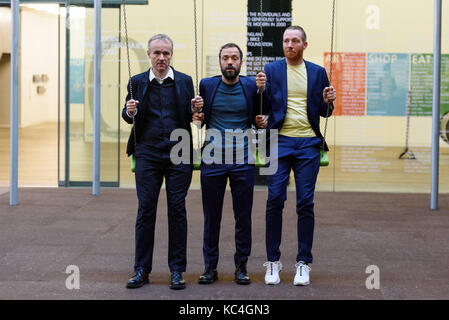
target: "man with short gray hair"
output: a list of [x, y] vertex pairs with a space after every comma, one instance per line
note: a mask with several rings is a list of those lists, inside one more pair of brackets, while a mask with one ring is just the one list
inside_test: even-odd
[[171, 50], [173, 53], [173, 49], [174, 47], [172, 39], [168, 36], [164, 34], [156, 34], [149, 39], [148, 44], [148, 50], [150, 50], [150, 46], [152, 41], [157, 40], [161, 40], [169, 43], [170, 45]]
[[136, 160], [135, 174], [138, 203], [138, 209], [135, 230], [135, 251], [134, 276], [127, 282], [127, 288], [138, 288], [149, 282], [149, 275], [152, 269], [152, 260], [154, 244], [155, 224], [158, 199], [163, 180], [165, 180], [167, 198], [169, 233], [168, 257], [171, 274], [170, 289], [184, 289], [186, 285], [182, 275], [186, 268], [186, 256], [187, 226], [185, 200], [191, 181], [193, 167], [191, 162], [187, 163], [173, 164], [170, 158], [170, 150], [178, 141], [170, 141], [171, 132], [177, 129], [185, 129], [191, 138], [190, 122], [192, 118], [192, 108], [202, 108], [202, 99], [198, 97], [194, 98], [193, 82], [191, 77], [172, 68], [170, 64], [173, 53], [173, 42], [167, 35], [159, 34], [154, 36], [149, 40], [147, 53], [150, 59], [151, 65], [150, 69], [131, 78], [128, 87], [128, 94], [126, 98], [126, 105], [123, 109], [122, 116], [127, 123], [135, 123], [128, 141], [127, 155], [133, 154]]

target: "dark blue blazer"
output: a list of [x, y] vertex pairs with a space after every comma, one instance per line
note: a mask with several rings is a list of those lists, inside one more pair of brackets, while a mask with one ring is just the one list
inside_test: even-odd
[[[269, 116], [267, 129], [281, 129], [284, 122], [287, 110], [287, 67], [286, 58], [270, 63], [265, 66], [265, 71], [267, 79], [267, 83], [265, 92], [267, 96], [268, 110]], [[325, 87], [329, 86], [329, 82], [326, 71], [323, 67], [304, 60], [307, 72], [307, 111], [308, 119], [312, 129], [317, 137], [323, 138], [320, 129], [320, 116], [324, 117], [328, 117], [332, 114], [333, 106], [331, 103], [328, 113], [328, 107], [323, 98], [323, 91]], [[325, 150], [328, 150], [326, 143]]]
[[[219, 85], [222, 81], [222, 76], [213, 76], [215, 77], [206, 78], [202, 79], [200, 83], [200, 95], [203, 99], [204, 103], [202, 111], [205, 115], [205, 119], [203, 125], [205, 124], [208, 126], [210, 120], [212, 107], [213, 102]], [[248, 77], [239, 75], [239, 82], [241, 83], [247, 104], [248, 128], [255, 124], [255, 107], [256, 109], [259, 101], [260, 101], [257, 92], [257, 88], [255, 78]]]
[[[191, 101], [194, 97], [194, 91], [192, 78], [186, 74], [176, 71], [173, 67], [176, 96], [176, 103], [179, 113], [179, 119], [181, 124], [181, 128], [187, 129], [191, 138], [191, 128], [190, 123], [192, 119], [191, 105]], [[148, 99], [145, 99], [149, 85], [149, 69], [146, 72], [133, 76], [128, 84], [128, 93], [125, 101], [131, 100], [130, 89], [130, 82], [132, 85], [133, 99], [139, 101], [138, 110], [137, 114], [135, 118], [136, 139], [138, 143], [143, 132], [143, 127], [148, 124], [144, 124], [145, 112], [152, 106], [147, 104]], [[132, 129], [128, 140], [127, 151], [128, 156], [135, 153], [134, 133]], [[126, 110], [126, 103], [122, 111], [122, 118], [128, 123], [132, 124], [133, 122], [132, 118], [127, 115]], [[189, 144], [193, 144], [191, 140]]]

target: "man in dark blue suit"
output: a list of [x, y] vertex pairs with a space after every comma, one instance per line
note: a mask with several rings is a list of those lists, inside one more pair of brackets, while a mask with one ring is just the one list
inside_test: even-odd
[[[247, 261], [251, 251], [251, 215], [253, 200], [253, 193], [255, 174], [254, 161], [249, 161], [252, 139], [247, 130], [252, 127], [255, 117], [254, 111], [255, 101], [258, 97], [255, 79], [239, 75], [240, 70], [243, 59], [241, 49], [235, 43], [229, 43], [220, 48], [219, 59], [222, 75], [203, 79], [200, 84], [200, 95], [204, 100], [204, 107], [200, 113], [194, 113], [193, 121], [203, 121], [206, 126], [206, 139], [201, 166], [201, 181], [202, 199], [204, 214], [204, 224], [203, 253], [205, 265], [205, 271], [200, 277], [198, 283], [203, 284], [210, 284], [218, 279], [217, 272], [219, 253], [219, 237], [224, 195], [228, 178], [230, 182], [235, 222], [235, 241], [236, 251], [234, 255], [235, 271], [235, 279], [236, 283], [245, 285], [251, 283], [247, 271]], [[234, 144], [232, 135], [228, 135], [226, 131], [235, 133], [238, 142]]]
[[128, 155], [134, 154], [136, 161], [135, 176], [138, 201], [138, 209], [135, 230], [135, 251], [134, 276], [127, 282], [127, 288], [137, 288], [149, 282], [149, 275], [152, 270], [152, 264], [157, 203], [163, 179], [165, 179], [168, 212], [169, 238], [168, 258], [171, 275], [170, 289], [184, 289], [186, 285], [182, 275], [186, 268], [186, 252], [187, 228], [185, 200], [192, 176], [192, 167], [191, 160], [187, 163], [173, 164], [170, 158], [170, 150], [177, 142], [170, 139], [171, 133], [177, 129], [185, 129], [191, 137], [190, 128], [193, 107], [202, 108], [202, 99], [194, 96], [193, 83], [191, 77], [175, 70], [169, 65], [173, 52], [173, 42], [167, 35], [159, 34], [154, 36], [149, 40], [147, 53], [150, 59], [152, 67], [147, 71], [132, 77], [128, 86], [127, 102], [122, 112], [123, 119], [129, 123], [135, 122], [128, 141], [127, 151]]
[[[256, 121], [258, 127], [279, 130], [278, 143], [278, 167], [277, 172], [268, 178], [268, 194], [266, 214], [266, 242], [267, 256], [265, 280], [266, 284], [278, 284], [280, 280], [279, 273], [282, 269], [280, 258], [281, 253], [279, 249], [281, 243], [282, 223], [282, 213], [287, 195], [286, 190], [291, 170], [293, 169], [296, 187], [296, 193], [297, 203], [296, 210], [298, 217], [297, 226], [298, 248], [296, 259], [296, 272], [293, 285], [308, 285], [310, 281], [310, 268], [307, 264], [312, 263], [312, 248], [314, 225], [314, 191], [320, 164], [320, 148], [324, 141], [319, 127], [320, 116], [329, 117], [333, 110], [332, 102], [336, 96], [334, 88], [330, 87], [325, 69], [303, 59], [303, 53], [308, 45], [306, 35], [302, 27], [292, 26], [286, 29], [283, 36], [283, 48], [285, 59], [270, 63], [265, 66], [265, 72], [260, 72], [257, 76], [257, 82], [266, 81], [266, 89], [262, 84], [258, 86], [260, 90], [264, 90], [268, 100], [268, 107], [270, 111], [268, 116], [258, 115]], [[328, 149], [325, 143], [323, 148]]]

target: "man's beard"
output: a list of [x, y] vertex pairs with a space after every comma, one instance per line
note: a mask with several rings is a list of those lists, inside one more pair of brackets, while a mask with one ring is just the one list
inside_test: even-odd
[[[235, 80], [239, 74], [240, 70], [240, 66], [237, 70], [235, 67], [228, 67], [226, 68], [221, 68], [222, 75], [228, 80], [231, 81]], [[225, 70], [228, 69], [231, 68], [234, 70]]]
[[290, 50], [291, 51], [284, 50], [284, 55], [285, 57], [289, 57], [291, 59], [295, 59], [295, 60], [299, 58], [300, 58], [301, 55], [300, 52], [296, 51], [297, 52]]

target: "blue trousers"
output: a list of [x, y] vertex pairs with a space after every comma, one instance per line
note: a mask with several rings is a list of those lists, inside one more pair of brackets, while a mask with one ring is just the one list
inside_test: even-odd
[[268, 195], [266, 213], [266, 241], [267, 257], [268, 261], [279, 261], [281, 254], [280, 250], [282, 229], [282, 215], [284, 204], [287, 197], [287, 186], [291, 170], [293, 170], [294, 174], [296, 189], [297, 236], [298, 242], [298, 248], [296, 261], [302, 261], [308, 263], [312, 263], [312, 249], [314, 226], [314, 193], [316, 181], [319, 169], [321, 139], [317, 137], [295, 138], [279, 135], [278, 140], [278, 169], [276, 173], [268, 177]]
[[169, 152], [145, 152], [139, 149], [136, 153], [136, 167], [135, 172], [136, 186], [138, 201], [138, 209], [135, 230], [135, 263], [134, 268], [143, 267], [147, 272], [151, 272], [154, 243], [155, 227], [158, 198], [164, 177], [165, 181], [167, 199], [168, 229], [169, 233], [168, 250], [168, 262], [171, 273], [172, 271], [186, 272], [186, 264], [187, 221], [186, 217], [185, 198], [191, 182], [192, 174], [192, 165], [184, 164], [176, 165], [172, 164], [169, 158]]
[[234, 257], [234, 262], [236, 266], [246, 263], [251, 251], [251, 215], [253, 200], [253, 194], [255, 174], [254, 165], [244, 164], [213, 164], [207, 165], [203, 163], [201, 166], [201, 185], [204, 220], [203, 255], [206, 269], [216, 269], [218, 264], [219, 254], [219, 237], [224, 195], [228, 178], [230, 183], [235, 223], [235, 243], [236, 251]]

